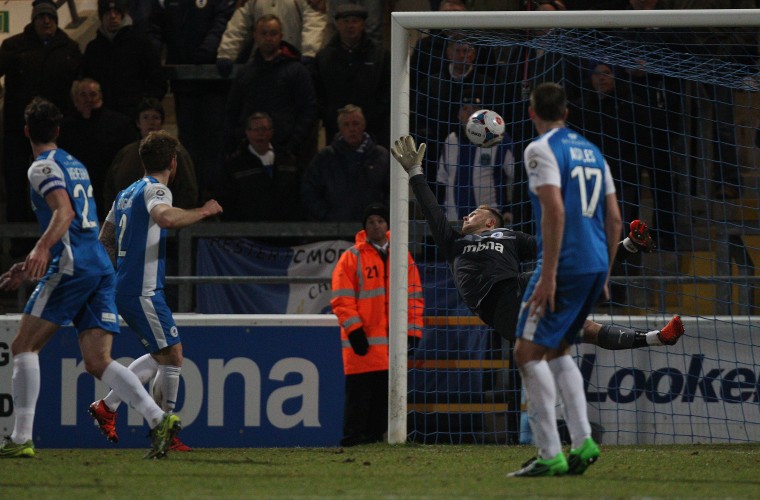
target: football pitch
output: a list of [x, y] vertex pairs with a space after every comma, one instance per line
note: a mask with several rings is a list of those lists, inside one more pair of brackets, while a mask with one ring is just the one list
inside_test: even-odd
[[552, 478], [507, 478], [506, 473], [516, 469], [535, 452], [532, 446], [469, 445], [393, 445], [377, 444], [346, 448], [279, 448], [197, 449], [188, 453], [174, 453], [160, 461], [143, 460], [144, 449], [39, 449], [34, 459], [8, 459], [0, 462], [0, 490], [3, 498], [175, 498], [495, 498], [509, 497], [658, 498], [756, 498], [760, 493], [760, 444], [716, 445], [604, 446], [601, 459], [583, 475]]

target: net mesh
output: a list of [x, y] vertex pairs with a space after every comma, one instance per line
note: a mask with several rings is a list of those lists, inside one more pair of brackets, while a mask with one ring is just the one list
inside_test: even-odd
[[[614, 266], [610, 300], [595, 307], [594, 315], [601, 322], [635, 327], [643, 331], [659, 329], [675, 314], [682, 315], [688, 332], [676, 346], [610, 351], [583, 343], [576, 352], [587, 386], [587, 399], [596, 437], [610, 443], [661, 443], [754, 441], [760, 439], [759, 347], [753, 317], [758, 311], [753, 262], [760, 250], [757, 179], [760, 120], [758, 116], [757, 30], [744, 28], [657, 29], [645, 30], [558, 29], [548, 30], [420, 30], [410, 48], [410, 133], [429, 147], [424, 168], [428, 182], [454, 223], [484, 200], [504, 213], [510, 227], [533, 234], [535, 230], [521, 155], [536, 133], [528, 117], [528, 94], [539, 82], [554, 81], [563, 84], [569, 100], [568, 124], [599, 145], [613, 171], [625, 223], [642, 218], [651, 228], [658, 249]], [[456, 292], [448, 267], [440, 258], [414, 200], [410, 210], [410, 245], [422, 270], [426, 297], [427, 332], [409, 367], [410, 437], [419, 442], [520, 442], [520, 387], [510, 357], [510, 346], [472, 316]], [[498, 148], [477, 148], [464, 141], [463, 119], [474, 109], [494, 109], [506, 119], [508, 135]], [[525, 271], [535, 263], [524, 262]]]

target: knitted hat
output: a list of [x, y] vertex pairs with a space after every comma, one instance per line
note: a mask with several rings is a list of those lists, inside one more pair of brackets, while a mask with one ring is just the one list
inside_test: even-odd
[[364, 212], [363, 221], [362, 227], [366, 229], [367, 221], [369, 217], [373, 215], [377, 215], [381, 217], [389, 224], [389, 210], [383, 203], [373, 202], [367, 206]]
[[362, 5], [350, 3], [348, 4], [342, 4], [337, 7], [334, 16], [335, 20], [343, 18], [352, 16], [359, 17], [366, 20], [368, 16], [368, 12], [366, 7]]
[[128, 0], [98, 0], [98, 15], [100, 19], [106, 13], [111, 10], [115, 10], [123, 16], [127, 14], [128, 8]]
[[35, 18], [40, 15], [48, 15], [55, 19], [57, 23], [58, 18], [57, 9], [52, 1], [53, 0], [35, 0], [32, 5], [33, 5], [31, 19], [33, 22]]

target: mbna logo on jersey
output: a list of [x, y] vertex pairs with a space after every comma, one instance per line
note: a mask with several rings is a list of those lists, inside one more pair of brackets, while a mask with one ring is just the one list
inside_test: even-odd
[[170, 333], [170, 336], [176, 338], [178, 335], [178, 329], [176, 326], [172, 326], [169, 333]]

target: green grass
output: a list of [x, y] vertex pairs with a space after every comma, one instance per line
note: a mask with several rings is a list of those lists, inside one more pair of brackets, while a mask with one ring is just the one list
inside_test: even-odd
[[328, 448], [230, 449], [197, 449], [189, 453], [174, 453], [160, 461], [142, 460], [143, 449], [39, 449], [35, 459], [8, 459], [0, 462], [0, 498], [130, 498], [134, 499], [181, 498], [440, 498], [637, 497], [674, 497], [751, 498], [760, 496], [760, 444], [740, 445], [604, 446], [601, 459], [583, 475], [555, 478], [506, 478], [506, 473], [516, 469], [534, 453], [534, 448], [525, 446], [459, 446], [387, 445], [378, 444], [345, 449]]

